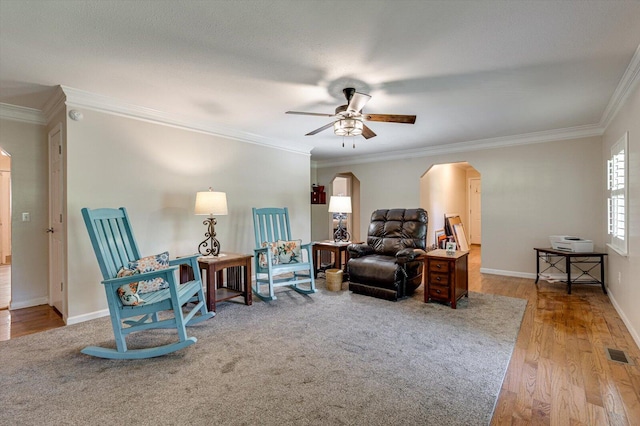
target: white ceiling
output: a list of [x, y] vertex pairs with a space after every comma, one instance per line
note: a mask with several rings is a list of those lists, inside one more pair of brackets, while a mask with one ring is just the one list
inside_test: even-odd
[[[637, 61], [633, 57], [640, 45], [640, 1], [480, 1], [271, 0], [267, 1], [116, 1], [110, 0], [56, 1], [0, 0], [0, 103], [42, 109], [58, 84], [117, 102], [153, 110], [245, 139], [312, 152], [312, 160], [327, 163], [351, 156], [365, 157], [401, 151], [465, 146], [481, 140], [501, 140], [511, 136], [598, 128], [615, 100], [617, 87]], [[363, 111], [370, 113], [417, 115], [416, 125], [370, 122], [366, 124], [379, 136], [368, 140], [357, 136], [355, 149], [328, 130], [314, 136], [303, 135], [330, 122], [331, 118], [283, 114], [287, 110], [333, 113], [335, 107], [345, 103], [341, 90], [348, 85], [373, 96]]]

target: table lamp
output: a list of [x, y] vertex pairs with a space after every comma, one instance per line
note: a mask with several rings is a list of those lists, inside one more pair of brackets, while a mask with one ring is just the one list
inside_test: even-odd
[[214, 192], [210, 186], [208, 191], [197, 192], [195, 207], [195, 215], [208, 215], [209, 217], [202, 222], [209, 228], [205, 234], [205, 240], [200, 243], [198, 247], [198, 252], [204, 256], [218, 256], [221, 246], [219, 242], [216, 238], [215, 226], [217, 222], [214, 215], [228, 215], [226, 193], [222, 192]]
[[350, 235], [347, 230], [342, 224], [343, 214], [350, 213], [352, 212], [351, 203], [351, 197], [347, 196], [331, 196], [330, 199], [328, 211], [334, 213], [338, 213], [339, 220], [338, 227], [334, 234], [334, 242], [349, 241]]

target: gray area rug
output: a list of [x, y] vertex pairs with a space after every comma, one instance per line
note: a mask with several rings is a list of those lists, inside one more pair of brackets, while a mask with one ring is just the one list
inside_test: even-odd
[[[184, 424], [207, 425], [471, 425], [488, 424], [510, 359], [526, 305], [526, 300], [476, 293], [462, 299], [456, 310], [434, 303], [425, 304], [421, 287], [412, 298], [393, 303], [347, 292], [326, 292], [323, 279], [318, 281], [319, 292], [307, 297], [284, 287], [277, 290], [278, 300], [267, 303], [255, 300], [252, 307], [233, 302], [219, 303], [217, 317], [188, 329], [199, 341], [187, 349], [159, 358], [135, 361], [102, 360], [79, 353], [85, 345], [115, 346], [107, 317], [0, 343], [0, 424], [23, 425], [111, 425]], [[164, 343], [176, 333], [162, 330], [129, 336], [130, 346]]]

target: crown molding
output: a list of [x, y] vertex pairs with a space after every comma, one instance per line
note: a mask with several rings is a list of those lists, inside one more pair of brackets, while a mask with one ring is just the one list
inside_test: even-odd
[[439, 155], [509, 147], [562, 140], [566, 140], [597, 136], [603, 136], [604, 128], [598, 125], [586, 125], [568, 128], [486, 139], [432, 146], [432, 147], [366, 155], [355, 158], [346, 157], [322, 161], [314, 161], [313, 167], [321, 168], [395, 160], [400, 160]]
[[49, 98], [43, 107], [43, 112], [46, 118], [47, 122], [51, 122], [51, 121], [56, 114], [58, 114], [61, 109], [65, 108], [66, 104], [66, 96], [63, 91], [61, 86], [57, 86], [53, 94]]
[[168, 126], [184, 129], [252, 144], [274, 148], [293, 153], [306, 155], [310, 157], [312, 146], [299, 145], [298, 149], [288, 147], [280, 141], [255, 134], [206, 122], [190, 120], [185, 118], [180, 118], [168, 113], [128, 103], [115, 99], [65, 86], [60, 86], [66, 97], [66, 105], [70, 107], [82, 108]]
[[[118, 100], [65, 86], [60, 86], [41, 111], [29, 108], [0, 103], [0, 118], [30, 123], [44, 125], [65, 105], [78, 107], [193, 131], [296, 153], [311, 156], [312, 146], [300, 146], [300, 149], [293, 149], [276, 140], [251, 133], [209, 123], [177, 118], [164, 112], [123, 102]], [[327, 160], [311, 161], [311, 168], [322, 168], [411, 158], [507, 147], [528, 144], [595, 136], [601, 136], [614, 118], [640, 79], [640, 44], [611, 98], [598, 124], [510, 136], [440, 145], [425, 148], [367, 155], [356, 158], [345, 157]]]
[[35, 109], [2, 103], [0, 103], [0, 119], [10, 120], [40, 125], [46, 125], [46, 118], [42, 111]]
[[398, 160], [424, 156], [439, 155], [479, 150], [500, 148], [535, 143], [542, 143], [557, 140], [565, 140], [596, 136], [602, 136], [626, 100], [640, 80], [640, 44], [636, 50], [624, 74], [609, 101], [598, 124], [587, 125], [569, 128], [503, 137], [440, 145], [422, 149], [399, 151], [389, 153], [375, 154], [353, 158], [344, 157], [330, 160], [312, 161], [312, 168], [321, 168], [350, 165], [392, 160]]
[[600, 122], [600, 126], [606, 129], [614, 118], [640, 79], [640, 45], [639, 45], [623, 76], [617, 86], [607, 106], [604, 111]]

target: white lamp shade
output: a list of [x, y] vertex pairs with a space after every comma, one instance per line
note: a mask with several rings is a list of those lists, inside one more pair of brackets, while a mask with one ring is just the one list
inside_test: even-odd
[[363, 124], [360, 120], [352, 118], [345, 118], [334, 122], [334, 133], [338, 136], [357, 136], [363, 134]]
[[331, 196], [328, 211], [335, 213], [352, 213], [351, 202], [351, 196]]
[[227, 215], [228, 213], [226, 193], [222, 192], [206, 191], [201, 192], [197, 192], [195, 207], [195, 215], [208, 215], [212, 216], [217, 215]]

